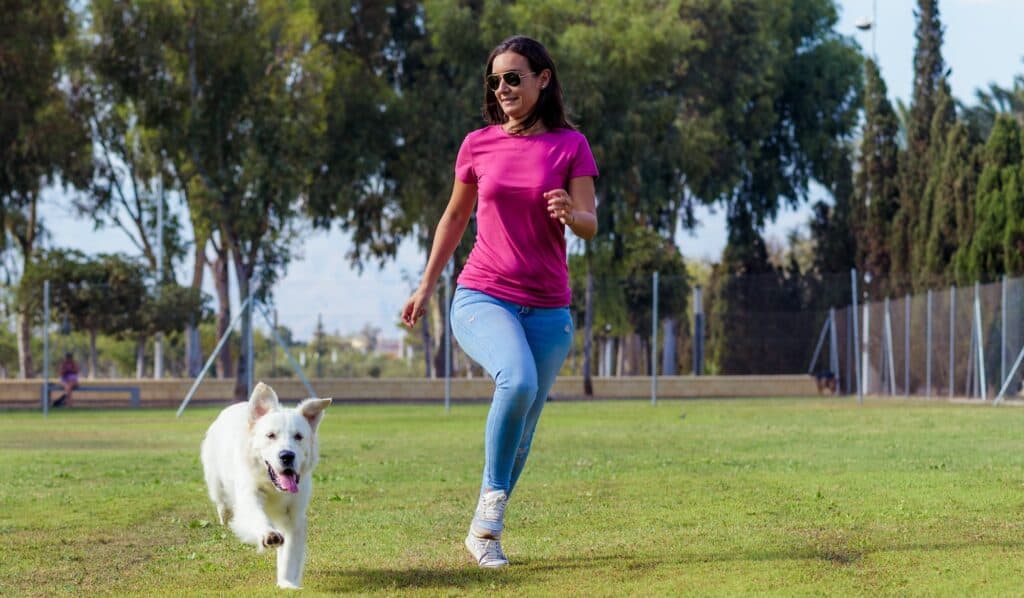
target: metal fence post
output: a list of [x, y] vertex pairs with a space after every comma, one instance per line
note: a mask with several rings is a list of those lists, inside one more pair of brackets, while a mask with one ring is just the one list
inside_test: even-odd
[[840, 373], [839, 362], [839, 354], [837, 330], [835, 312], [835, 308], [829, 308], [830, 343], [829, 350], [830, 351], [829, 366], [835, 377], [836, 385], [836, 394], [841, 394], [842, 377]]
[[454, 267], [454, 258], [451, 258], [446, 265], [444, 270], [445, 282], [445, 307], [444, 320], [446, 324], [445, 331], [445, 412], [450, 411], [451, 403], [451, 331], [452, 329], [450, 320], [451, 316], [451, 279]]
[[891, 304], [890, 298], [886, 297], [884, 303], [884, 315], [883, 320], [884, 330], [883, 330], [885, 346], [885, 359], [882, 365], [883, 368], [888, 368], [888, 373], [887, 378], [889, 389], [889, 396], [895, 396], [894, 346], [891, 319], [891, 312], [890, 308]]
[[853, 336], [854, 348], [853, 357], [856, 379], [856, 388], [858, 400], [858, 404], [863, 404], [863, 392], [861, 374], [861, 365], [860, 360], [857, 355], [860, 348], [859, 330], [858, 313], [858, 289], [857, 270], [852, 268], [850, 272], [851, 278], [852, 302]]
[[248, 324], [248, 329], [247, 338], [243, 340], [246, 342], [246, 357], [247, 396], [251, 396], [254, 388], [254, 321], [253, 314], [255, 303], [255, 290], [250, 279], [249, 290], [248, 305], [246, 313], [246, 317]]
[[978, 363], [977, 372], [980, 395], [983, 401], [987, 400], [987, 392], [986, 365], [984, 359], [984, 346], [980, 300], [980, 283], [976, 281], [974, 291], [974, 311], [975, 325], [977, 332], [977, 343]]
[[904, 397], [909, 396], [910, 382], [910, 360], [911, 308], [911, 296], [908, 292], [905, 296], [905, 311], [904, 334]]
[[950, 306], [949, 329], [949, 361], [948, 384], [948, 393], [950, 399], [954, 396], [955, 374], [955, 320], [956, 298], [956, 284], [950, 286]]
[[657, 405], [657, 363], [658, 347], [659, 295], [659, 271], [653, 272], [653, 294], [652, 317], [652, 335], [650, 364], [651, 372], [651, 401], [652, 405]]
[[696, 285], [693, 291], [694, 313], [693, 370], [693, 374], [698, 376], [703, 374], [704, 353], [704, 320], [702, 296], [702, 286]]
[[1000, 385], [1004, 379], [1005, 381], [1007, 360], [1006, 350], [1007, 336], [1007, 287], [1006, 276], [1001, 276], [1001, 325], [1000, 348]]
[[861, 349], [861, 358], [863, 374], [863, 388], [865, 393], [870, 392], [870, 330], [870, 301], [866, 301], [862, 307], [863, 313], [863, 332], [862, 330], [863, 339]]
[[932, 290], [928, 288], [926, 298], [926, 396], [931, 398], [932, 390], [932, 303], [933, 299]]
[[44, 417], [48, 417], [49, 405], [49, 351], [50, 305], [50, 281], [45, 279], [43, 287], [43, 293], [44, 297], [43, 310], [44, 314], [43, 321], [43, 366], [42, 401], [42, 408]]

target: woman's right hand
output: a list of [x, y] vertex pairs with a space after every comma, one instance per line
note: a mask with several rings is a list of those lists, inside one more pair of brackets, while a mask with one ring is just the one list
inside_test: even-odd
[[426, 312], [426, 308], [432, 291], [421, 286], [408, 298], [401, 313], [402, 321], [411, 329]]

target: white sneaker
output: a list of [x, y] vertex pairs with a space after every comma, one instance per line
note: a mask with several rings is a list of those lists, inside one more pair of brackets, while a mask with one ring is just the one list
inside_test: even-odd
[[485, 539], [476, 537], [471, 533], [467, 535], [464, 543], [467, 549], [477, 562], [481, 568], [500, 568], [509, 565], [508, 560], [504, 554], [499, 540]]
[[492, 490], [481, 495], [470, 528], [471, 535], [484, 539], [500, 540], [504, 524], [504, 515], [508, 499], [507, 494], [501, 490]]

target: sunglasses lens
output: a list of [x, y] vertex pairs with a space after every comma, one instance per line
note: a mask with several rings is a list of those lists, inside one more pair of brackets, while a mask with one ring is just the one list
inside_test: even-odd
[[515, 72], [507, 72], [500, 75], [494, 74], [486, 76], [486, 82], [488, 89], [495, 92], [499, 88], [502, 80], [511, 87], [518, 87], [521, 83], [521, 77], [519, 73]]

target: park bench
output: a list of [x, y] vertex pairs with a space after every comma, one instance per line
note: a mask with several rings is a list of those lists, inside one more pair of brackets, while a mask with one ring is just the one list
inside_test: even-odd
[[[141, 403], [139, 386], [126, 385], [107, 385], [87, 383], [80, 382], [78, 387], [76, 387], [72, 393], [77, 394], [85, 392], [100, 392], [113, 393], [124, 392], [129, 393], [132, 407], [140, 407]], [[50, 405], [50, 393], [55, 391], [59, 392], [63, 392], [63, 386], [59, 383], [43, 384], [40, 390], [41, 397], [45, 397], [46, 403]]]

